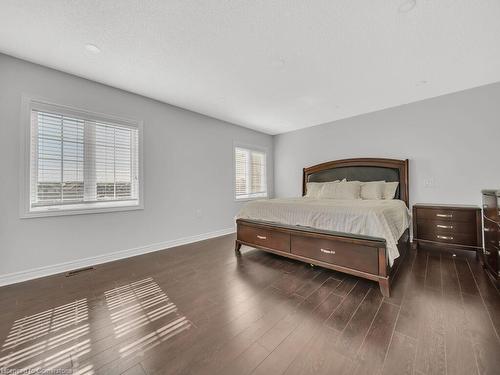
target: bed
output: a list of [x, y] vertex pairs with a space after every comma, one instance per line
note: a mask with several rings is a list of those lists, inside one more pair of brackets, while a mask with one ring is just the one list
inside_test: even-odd
[[[280, 255], [378, 282], [382, 293], [385, 297], [390, 297], [390, 279], [409, 249], [408, 182], [408, 160], [362, 158], [338, 160], [304, 168], [302, 183], [302, 198], [277, 199], [253, 201], [243, 207], [237, 217], [237, 236], [235, 250], [237, 255], [241, 255], [240, 250], [242, 244]], [[351, 181], [383, 181], [399, 183], [393, 200], [365, 201], [330, 200], [310, 198], [306, 196], [308, 182], [329, 182], [344, 179]]]

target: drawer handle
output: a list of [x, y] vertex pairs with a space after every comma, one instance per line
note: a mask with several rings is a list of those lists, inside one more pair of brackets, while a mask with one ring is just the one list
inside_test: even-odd
[[486, 255], [490, 255], [491, 254], [490, 251], [486, 250], [484, 250], [484, 254]]
[[438, 214], [440, 213], [436, 214], [437, 217], [450, 218], [452, 218], [452, 214]]
[[441, 228], [449, 229], [453, 229], [453, 226], [451, 225], [445, 225], [437, 224], [436, 227]]
[[447, 240], [453, 240], [453, 237], [451, 236], [447, 236], [437, 235], [437, 238]]
[[266, 240], [268, 238], [265, 236], [257, 235], [257, 238], [262, 240]]
[[335, 251], [327, 249], [320, 248], [322, 249], [319, 250], [323, 253], [330, 254], [334, 255], [335, 253]]

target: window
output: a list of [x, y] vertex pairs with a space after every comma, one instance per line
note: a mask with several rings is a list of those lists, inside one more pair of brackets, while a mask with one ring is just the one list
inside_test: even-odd
[[69, 109], [65, 107], [30, 101], [28, 110], [30, 119], [29, 137], [29, 189], [25, 212], [26, 216], [41, 216], [57, 214], [78, 213], [137, 208], [142, 208], [140, 197], [141, 186], [140, 169], [140, 124], [121, 120], [111, 119], [81, 111]]
[[237, 200], [242, 199], [248, 199], [262, 197], [267, 197], [266, 166], [266, 153], [263, 151], [255, 150], [239, 147], [235, 147], [235, 197]]

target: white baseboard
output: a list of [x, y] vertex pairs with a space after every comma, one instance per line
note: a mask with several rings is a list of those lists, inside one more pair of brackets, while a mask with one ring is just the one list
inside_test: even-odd
[[235, 232], [235, 227], [220, 230], [163, 242], [151, 244], [144, 246], [108, 253], [101, 255], [58, 264], [49, 266], [45, 266], [23, 271], [2, 275], [0, 275], [0, 286], [3, 286], [33, 279], [65, 272], [72, 270], [96, 265], [148, 253], [183, 245], [200, 241], [225, 235], [231, 234]]

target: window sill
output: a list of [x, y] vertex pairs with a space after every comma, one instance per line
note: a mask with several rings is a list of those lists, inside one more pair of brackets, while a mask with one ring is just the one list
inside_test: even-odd
[[266, 194], [266, 196], [253, 197], [241, 198], [235, 198], [234, 201], [237, 202], [245, 202], [249, 201], [260, 200], [269, 199], [269, 198]]
[[143, 204], [132, 204], [129, 202], [113, 202], [113, 205], [109, 205], [108, 201], [106, 205], [97, 203], [97, 204], [67, 205], [67, 207], [49, 208], [44, 208], [44, 207], [32, 209], [21, 214], [21, 218], [34, 218], [58, 216], [66, 216], [86, 214], [104, 213], [125, 211], [140, 210], [144, 209]]

